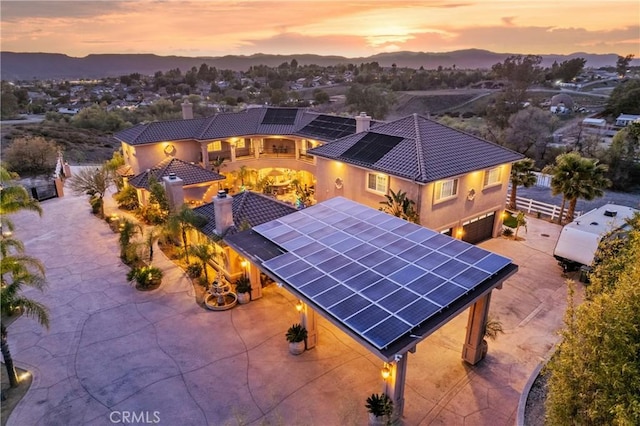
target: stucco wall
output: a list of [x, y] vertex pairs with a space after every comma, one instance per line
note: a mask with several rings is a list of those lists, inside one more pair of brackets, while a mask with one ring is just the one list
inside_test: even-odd
[[[189, 162], [199, 163], [201, 152], [199, 142], [193, 140], [189, 141], [176, 141], [145, 145], [141, 145], [131, 146], [122, 142], [122, 147], [125, 160], [130, 166], [135, 174], [139, 173], [155, 166], [163, 160], [169, 157], [174, 157]], [[167, 146], [172, 144], [174, 151]]]

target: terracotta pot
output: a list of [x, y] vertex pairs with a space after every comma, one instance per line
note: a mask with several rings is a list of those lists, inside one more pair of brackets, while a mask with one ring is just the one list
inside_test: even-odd
[[290, 342], [289, 345], [289, 350], [291, 354], [295, 355], [299, 355], [303, 353], [305, 349], [305, 345], [304, 341], [300, 341], [302, 342]]

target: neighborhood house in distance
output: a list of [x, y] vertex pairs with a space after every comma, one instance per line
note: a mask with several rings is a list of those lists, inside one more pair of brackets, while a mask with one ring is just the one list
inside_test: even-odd
[[[217, 246], [214, 242], [247, 227], [253, 227], [303, 208], [300, 198], [304, 193], [306, 206], [340, 196], [378, 210], [388, 194], [402, 192], [414, 202], [420, 225], [473, 244], [499, 235], [512, 163], [521, 159], [522, 155], [487, 141], [415, 114], [390, 122], [377, 121], [362, 113], [354, 117], [319, 114], [300, 108], [259, 107], [233, 113], [221, 113], [205, 118], [193, 118], [191, 103], [183, 103], [183, 119], [140, 124], [113, 135], [121, 142], [125, 165], [119, 170], [128, 184], [136, 188], [140, 205], [148, 204], [150, 176], [168, 186], [168, 195], [175, 205], [187, 203], [210, 220], [193, 238], [211, 243], [210, 236], [219, 254], [215, 265], [230, 280], [242, 274], [241, 257], [228, 246]], [[227, 207], [215, 207], [216, 193], [225, 188], [233, 200]]]

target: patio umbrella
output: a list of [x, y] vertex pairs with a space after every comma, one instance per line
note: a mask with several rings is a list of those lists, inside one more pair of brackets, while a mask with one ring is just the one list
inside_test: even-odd
[[283, 176], [283, 173], [276, 169], [272, 169], [268, 174], [268, 176], [278, 177], [279, 176]]

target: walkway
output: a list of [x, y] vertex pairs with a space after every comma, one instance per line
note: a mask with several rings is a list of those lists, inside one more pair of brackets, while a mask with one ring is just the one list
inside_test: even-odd
[[[290, 355], [284, 337], [287, 328], [298, 320], [292, 296], [276, 286], [266, 287], [263, 298], [225, 312], [207, 312], [195, 303], [193, 288], [182, 272], [158, 253], [157, 261], [166, 274], [160, 289], [141, 293], [125, 280], [128, 268], [119, 261], [117, 237], [104, 222], [91, 215], [86, 197], [67, 196], [44, 202], [42, 219], [31, 213], [15, 215], [16, 236], [25, 242], [27, 253], [40, 258], [46, 265], [49, 285], [45, 295], [29, 291], [28, 296], [44, 301], [51, 310], [51, 330], [47, 333], [32, 320], [20, 317], [9, 329], [9, 340], [16, 364], [33, 372], [34, 384], [9, 420], [8, 425], [109, 425], [125, 411], [144, 412], [153, 420], [154, 411], [164, 425], [282, 424], [327, 425], [366, 424], [365, 398], [380, 390], [380, 361], [323, 318], [319, 318], [319, 346], [297, 357]], [[561, 270], [550, 255], [560, 227], [531, 218], [525, 241], [493, 239], [482, 246], [512, 258], [521, 268], [492, 298], [492, 313], [501, 319], [507, 333], [489, 344], [489, 357], [474, 368], [460, 361], [467, 317], [463, 314], [417, 347], [417, 353], [409, 356], [404, 423], [408, 425], [514, 425], [519, 395], [533, 369], [554, 345], [565, 305], [565, 290]]]

